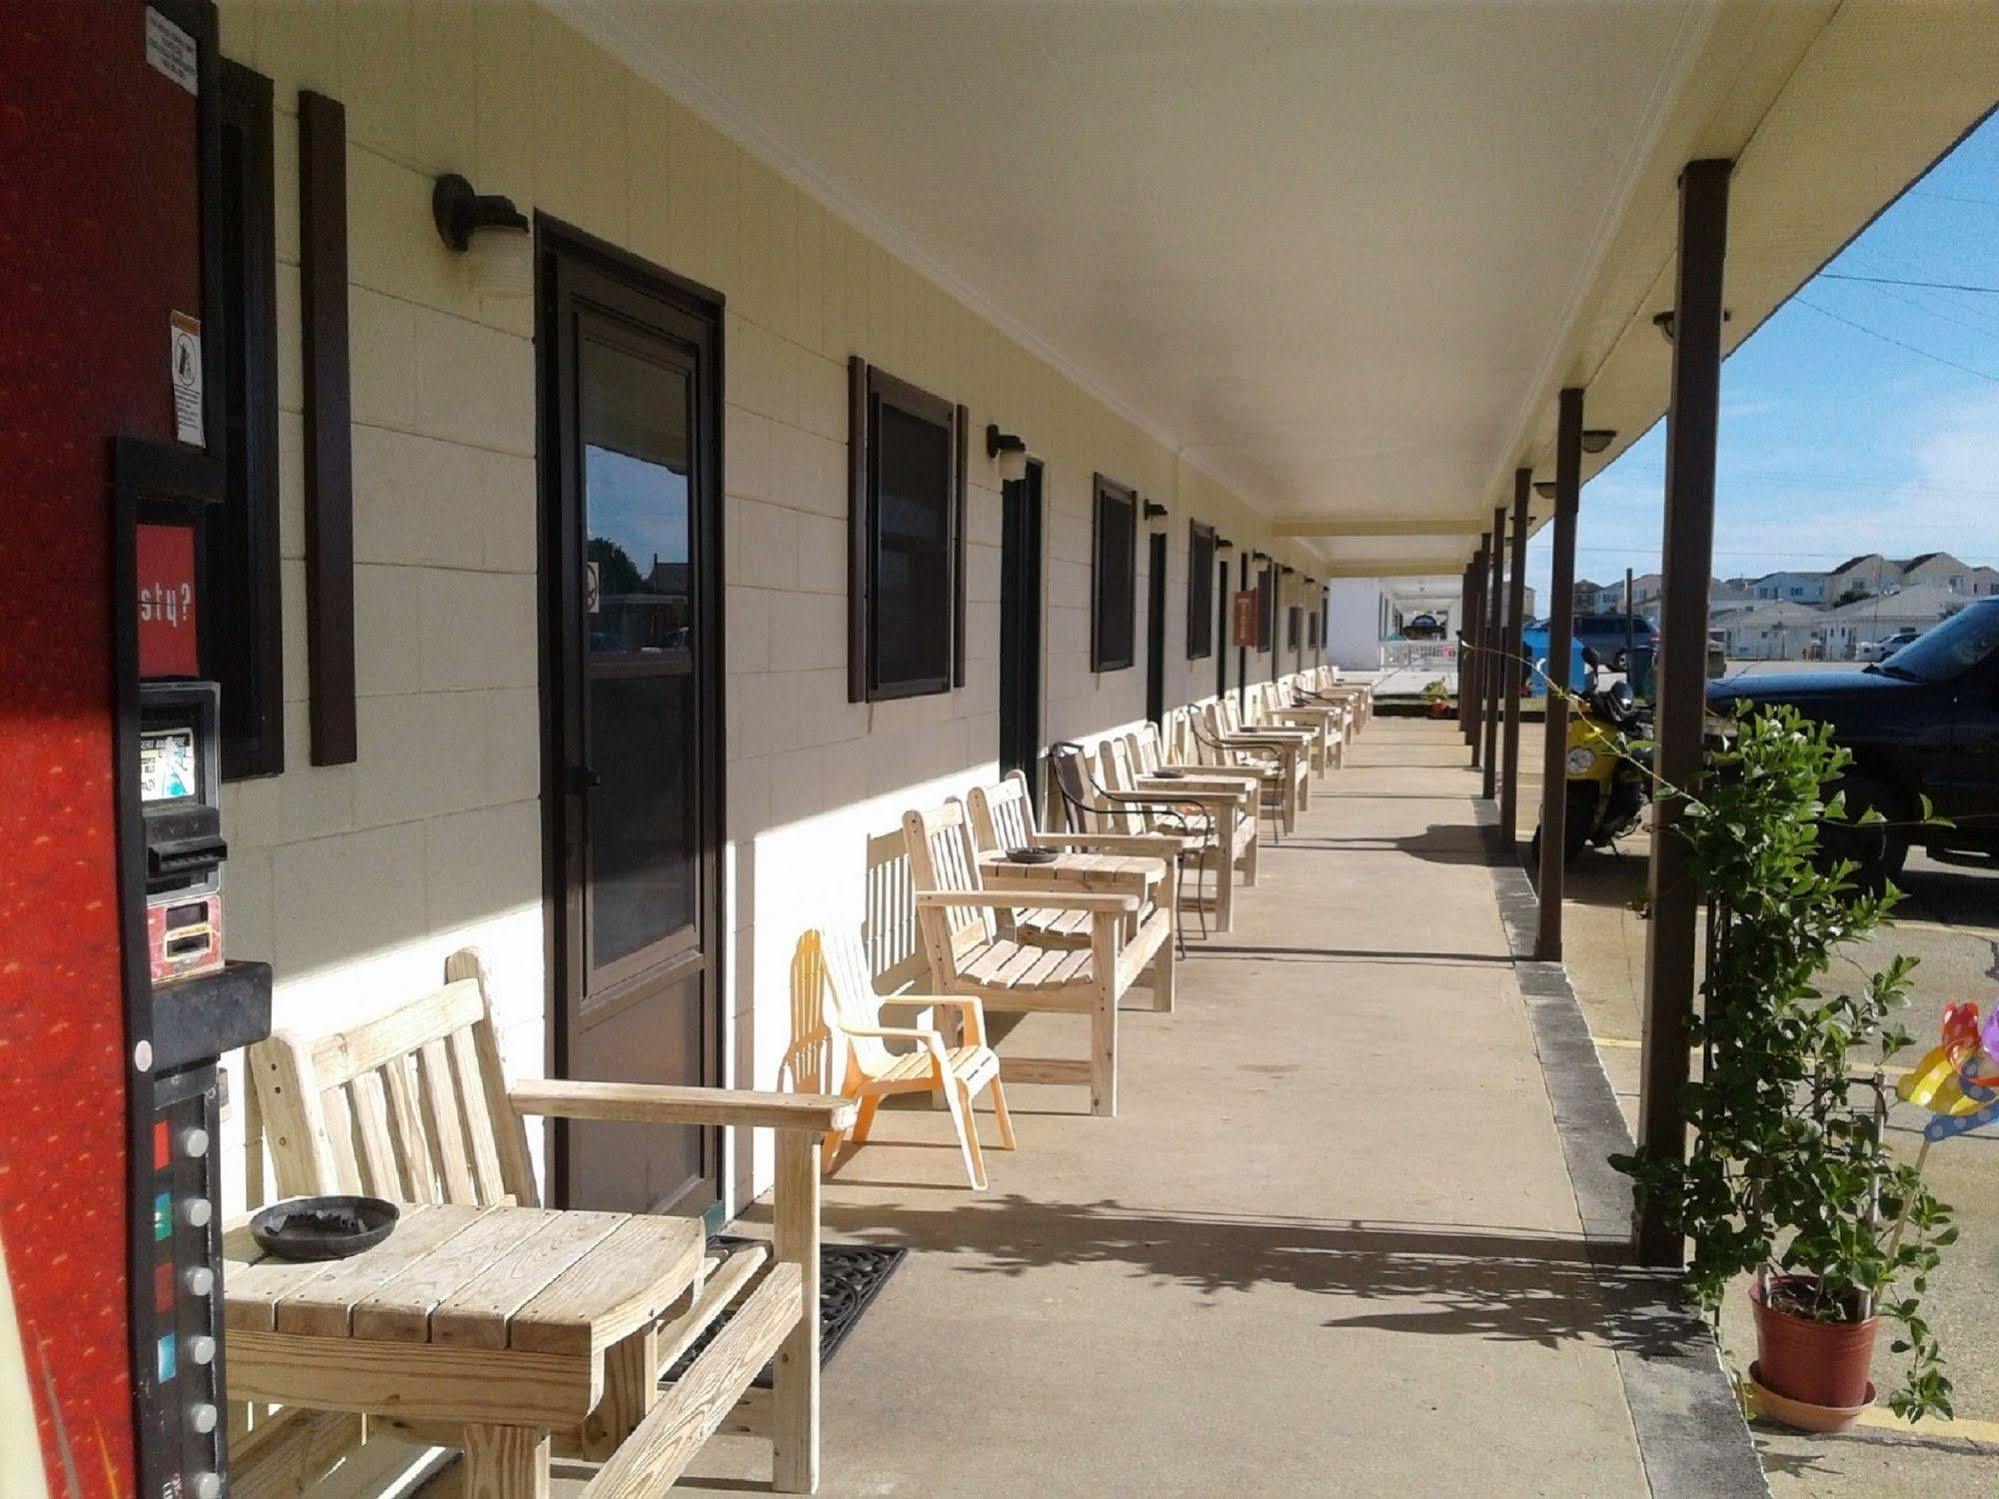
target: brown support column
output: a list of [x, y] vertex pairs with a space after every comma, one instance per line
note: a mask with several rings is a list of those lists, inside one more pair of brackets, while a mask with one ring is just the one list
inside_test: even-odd
[[[1714, 490], [1723, 323], [1723, 283], [1730, 161], [1705, 160], [1688, 163], [1681, 176], [1677, 280], [1673, 321], [1673, 356], [1668, 418], [1654, 771], [1661, 781], [1684, 788], [1697, 776], [1703, 752], [1708, 594], [1712, 563]], [[1684, 1095], [1689, 1078], [1688, 1021], [1693, 1004], [1699, 892], [1693, 880], [1688, 849], [1675, 832], [1679, 808], [1671, 801], [1654, 801], [1638, 1139], [1641, 1147], [1662, 1157], [1683, 1158], [1686, 1142]], [[1646, 1265], [1676, 1267], [1684, 1262], [1684, 1236], [1665, 1225], [1656, 1206], [1641, 1207], [1633, 1230], [1637, 1258]]]
[[1461, 732], [1472, 753], [1472, 766], [1478, 765], [1478, 716], [1476, 642], [1478, 623], [1478, 585], [1483, 563], [1482, 549], [1466, 566], [1463, 576], [1457, 634], [1459, 642], [1458, 678], [1459, 718]]
[[1566, 771], [1569, 712], [1565, 694], [1571, 689], [1576, 537], [1579, 502], [1583, 390], [1566, 387], [1559, 394], [1555, 484], [1556, 488], [1549, 622], [1550, 633], [1539, 878], [1539, 920], [1535, 957], [1549, 962], [1561, 960], [1567, 805]]
[[1479, 549], [1471, 561], [1471, 603], [1465, 612], [1465, 649], [1459, 661], [1459, 691], [1465, 705], [1465, 742], [1471, 746], [1471, 767], [1477, 770], [1481, 741], [1485, 735], [1485, 542], [1479, 542]]
[[1489, 583], [1485, 605], [1485, 624], [1481, 654], [1482, 725], [1484, 740], [1482, 792], [1486, 800], [1496, 799], [1499, 756], [1498, 728], [1501, 716], [1499, 686], [1503, 676], [1502, 670], [1505, 536], [1506, 508], [1495, 507], [1491, 538]]
[[1511, 562], [1512, 573], [1508, 588], [1506, 633], [1503, 648], [1500, 689], [1504, 696], [1504, 761], [1500, 803], [1500, 850], [1509, 854], [1517, 848], [1515, 830], [1518, 808], [1520, 725], [1520, 663], [1523, 652], [1524, 607], [1524, 567], [1531, 486], [1531, 469], [1516, 469]]

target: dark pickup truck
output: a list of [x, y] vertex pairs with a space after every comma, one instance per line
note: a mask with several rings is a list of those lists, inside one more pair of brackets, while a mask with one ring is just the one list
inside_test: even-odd
[[[1882, 661], [1855, 672], [1813, 672], [1737, 678], [1709, 684], [1710, 708], [1726, 714], [1736, 702], [1791, 704], [1807, 715], [1833, 724], [1837, 740], [1854, 753], [1854, 764], [1844, 784], [1850, 813], [1872, 806], [1901, 827], [1885, 830], [1856, 829], [1839, 836], [1838, 851], [1858, 861], [1862, 878], [1871, 883], [1898, 873], [1912, 843], [1935, 853], [1976, 853], [1999, 861], [1999, 597], [1974, 602]], [[1955, 826], [1911, 829], [1924, 795]]]

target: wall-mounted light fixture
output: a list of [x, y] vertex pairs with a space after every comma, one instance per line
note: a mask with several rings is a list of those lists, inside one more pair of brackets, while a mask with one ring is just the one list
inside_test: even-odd
[[1612, 429], [1584, 429], [1580, 435], [1580, 446], [1585, 453], [1596, 454], [1605, 451], [1618, 434]]
[[1014, 434], [1001, 432], [996, 424], [989, 424], [986, 431], [987, 454], [993, 461], [997, 475], [1003, 481], [1016, 481], [1024, 478], [1027, 470], [1027, 446], [1024, 439]]
[[1143, 503], [1143, 510], [1144, 518], [1149, 522], [1156, 519], [1165, 517], [1168, 513], [1168, 507], [1147, 498]]
[[433, 190], [433, 219], [445, 246], [464, 255], [473, 290], [486, 297], [524, 297], [532, 293], [532, 258], [528, 248], [529, 221], [510, 198], [496, 194], [479, 194], [461, 174], [451, 173], [438, 178]]
[[[1660, 329], [1662, 335], [1669, 344], [1674, 341], [1675, 315], [1674, 310], [1669, 309], [1655, 315], [1652, 319], [1653, 325]], [[1732, 313], [1725, 308], [1721, 317], [1724, 324], [1732, 321]]]
[[1218, 551], [1235, 549], [1235, 544], [1232, 540], [1217, 536], [1213, 543], [1214, 547]]

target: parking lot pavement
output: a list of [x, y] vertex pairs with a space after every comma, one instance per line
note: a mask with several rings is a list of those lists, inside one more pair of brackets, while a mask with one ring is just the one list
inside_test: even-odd
[[[1929, 1316], [1948, 1353], [1959, 1421], [1949, 1429], [1929, 1422], [1912, 1429], [1887, 1417], [1837, 1438], [1806, 1438], [1766, 1424], [1757, 1427], [1758, 1444], [1777, 1496], [1848, 1496], [1957, 1490], [1988, 1492], [1999, 1451], [1999, 1339], [1994, 1338], [1994, 1292], [1999, 1289], [1999, 1129], [1943, 1143], [1932, 1151], [1925, 1171], [1939, 1195], [1956, 1206], [1963, 1235], [1929, 1285]], [[1935, 1043], [1938, 1015], [1948, 1001], [1975, 998], [1987, 1012], [1999, 996], [1999, 868], [1959, 867], [1913, 853], [1901, 885], [1908, 895], [1893, 927], [1846, 952], [1827, 982], [1858, 981], [1899, 951], [1919, 959], [1905, 1025], [1917, 1039], [1898, 1061], [1908, 1065]], [[1646, 924], [1638, 909], [1645, 891], [1649, 840], [1641, 833], [1625, 840], [1619, 852], [1588, 851], [1569, 868], [1564, 922], [1566, 963], [1607, 1074], [1630, 1124], [1636, 1120]], [[1723, 1336], [1733, 1364], [1745, 1367], [1754, 1350], [1746, 1299], [1736, 1296], [1723, 1317]], [[1899, 1150], [1913, 1159], [1927, 1114], [1898, 1102], [1889, 1120]], [[1876, 1357], [1875, 1382], [1885, 1393], [1901, 1374], [1884, 1327]], [[1539, 789], [1530, 797], [1523, 786], [1522, 832], [1531, 835]]]

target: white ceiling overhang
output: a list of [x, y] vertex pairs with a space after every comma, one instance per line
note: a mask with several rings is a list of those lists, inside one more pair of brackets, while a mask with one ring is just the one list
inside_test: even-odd
[[1549, 471], [1556, 388], [1587, 385], [1590, 424], [1619, 430], [1592, 474], [1659, 417], [1671, 352], [1650, 319], [1670, 304], [1678, 166], [1700, 156], [1735, 158], [1727, 296], [1732, 347], [1994, 103], [1999, 33], [1989, 1], [1490, 0], [1483, 3], [1056, 0], [556, 0], [583, 30], [1275, 520], [1340, 573], [1456, 571], [1522, 464]]

